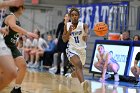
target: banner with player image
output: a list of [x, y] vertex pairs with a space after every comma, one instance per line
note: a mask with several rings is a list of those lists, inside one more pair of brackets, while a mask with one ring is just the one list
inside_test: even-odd
[[[134, 78], [134, 76], [131, 71], [131, 69], [134, 65], [134, 63], [137, 53], [140, 52], [140, 41], [134, 41], [133, 44], [131, 57], [130, 60], [131, 58], [128, 71], [129, 75], [127, 76], [133, 76]], [[140, 68], [140, 61], [139, 59], [137, 66]]]
[[94, 48], [92, 58], [91, 60], [90, 71], [93, 72], [101, 73], [101, 71], [100, 71], [95, 67], [95, 63], [98, 62], [97, 55], [98, 53], [99, 55], [98, 46], [101, 45], [103, 46], [105, 51], [108, 53], [110, 52], [112, 56], [113, 59], [117, 61], [114, 62], [117, 62], [119, 66], [119, 69], [118, 74], [123, 76], [123, 75], [127, 76], [128, 72], [127, 74], [128, 69], [127, 66], [128, 65], [131, 51], [130, 52], [131, 48], [131, 43], [130, 41], [126, 42], [128, 41], [123, 42], [125, 41], [119, 41], [103, 40], [96, 40], [95, 45], [94, 43]]
[[121, 2], [117, 3], [101, 3], [97, 4], [85, 5], [69, 5], [67, 6], [67, 10], [68, 12], [71, 8], [72, 7], [77, 7], [79, 9], [80, 13], [81, 17], [80, 15], [80, 20], [78, 21], [81, 21], [87, 24], [88, 24], [90, 30], [93, 30], [94, 26], [95, 23], [100, 22], [104, 22], [108, 24], [109, 28], [109, 30], [113, 31], [120, 30], [118, 31], [126, 30], [127, 28], [128, 19], [128, 15], [129, 7], [128, 9], [129, 3], [127, 2]]

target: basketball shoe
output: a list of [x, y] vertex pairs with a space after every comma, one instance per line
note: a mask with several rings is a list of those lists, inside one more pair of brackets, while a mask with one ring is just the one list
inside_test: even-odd
[[21, 87], [17, 88], [18, 89], [13, 88], [13, 90], [9, 93], [23, 93], [21, 91]]

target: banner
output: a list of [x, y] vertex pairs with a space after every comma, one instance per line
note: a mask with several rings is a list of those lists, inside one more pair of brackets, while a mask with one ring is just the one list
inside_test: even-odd
[[83, 22], [87, 24], [88, 24], [90, 30], [92, 30], [94, 26], [95, 23], [100, 22], [104, 22], [108, 24], [109, 28], [109, 30], [115, 31], [117, 30], [122, 31], [120, 30], [125, 30], [127, 29], [128, 21], [128, 9], [129, 3], [127, 2], [121, 2], [117, 3], [103, 3], [88, 5], [78, 5], [72, 6], [74, 5], [68, 5], [67, 8], [67, 12], [72, 8], [70, 7], [75, 7], [79, 9], [80, 13], [80, 17], [79, 21]]

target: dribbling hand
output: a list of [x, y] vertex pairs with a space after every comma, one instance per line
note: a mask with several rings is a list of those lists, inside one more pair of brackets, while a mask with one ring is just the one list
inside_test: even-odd
[[74, 30], [74, 26], [72, 25], [70, 25], [69, 29], [69, 33], [70, 33]]
[[4, 37], [9, 34], [9, 27], [6, 26], [6, 27], [1, 28], [0, 31], [3, 35]]

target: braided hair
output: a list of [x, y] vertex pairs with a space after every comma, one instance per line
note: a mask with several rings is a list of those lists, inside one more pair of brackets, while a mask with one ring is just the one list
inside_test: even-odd
[[69, 17], [73, 11], [75, 11], [79, 14], [77, 15], [80, 15], [79, 9], [78, 9], [74, 7], [73, 6], [69, 12]]

